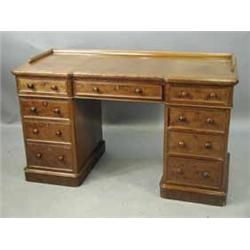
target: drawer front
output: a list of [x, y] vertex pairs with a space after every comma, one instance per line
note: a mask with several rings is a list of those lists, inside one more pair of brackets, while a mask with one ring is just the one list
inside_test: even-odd
[[66, 100], [55, 100], [26, 98], [20, 98], [20, 103], [23, 117], [38, 117], [59, 118], [69, 118], [70, 116], [70, 102]]
[[218, 131], [224, 132], [226, 130], [227, 126], [228, 116], [228, 112], [224, 110], [214, 110], [195, 108], [174, 107], [170, 107], [169, 110], [169, 125], [173, 127], [187, 128], [194, 129], [198, 129]]
[[178, 86], [172, 85], [174, 86], [170, 86], [169, 93], [169, 102], [177, 103], [196, 104], [212, 105], [223, 106], [231, 106], [232, 93], [232, 89], [228, 87], [219, 87], [197, 86]]
[[48, 121], [50, 122], [42, 121], [36, 121], [28, 119], [30, 120], [24, 120], [24, 132], [26, 139], [40, 140], [44, 140], [60, 142], [71, 142], [71, 125], [68, 123], [63, 123]]
[[162, 100], [162, 86], [160, 85], [141, 84], [123, 83], [118, 83], [94, 82], [78, 81], [74, 81], [74, 94], [78, 96], [85, 96], [102, 97], [117, 98], [115, 97], [130, 99], [137, 99], [158, 100]]
[[225, 147], [224, 136], [222, 135], [209, 135], [193, 134], [177, 132], [169, 131], [168, 144], [168, 151], [171, 153], [176, 153], [196, 155], [203, 156], [208, 156], [213, 157], [224, 158]]
[[43, 144], [27, 142], [27, 159], [28, 165], [30, 165], [33, 167], [37, 167], [53, 169], [60, 169], [68, 171], [72, 170], [73, 162], [72, 150], [70, 146], [60, 145]]
[[24, 94], [37, 95], [35, 94], [44, 95], [61, 96], [65, 96], [69, 95], [69, 90], [66, 79], [55, 79], [41, 78], [37, 79], [23, 78], [18, 78], [17, 81], [19, 94]]
[[176, 157], [169, 157], [167, 165], [166, 174], [166, 178], [168, 183], [184, 185], [200, 187], [218, 189], [221, 187], [222, 173], [222, 162], [218, 161], [207, 161], [195, 159], [188, 159]]

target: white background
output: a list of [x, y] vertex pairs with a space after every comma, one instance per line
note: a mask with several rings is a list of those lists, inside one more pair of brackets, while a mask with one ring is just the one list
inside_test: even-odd
[[[71, 1], [12, 1], [1, 1], [0, 25], [2, 30], [249, 30], [249, 12], [248, 1], [196, 1], [192, 0], [186, 1], [134, 1]], [[1, 220], [1, 243], [2, 249], [71, 249], [79, 248], [92, 249], [157, 249], [161, 248], [178, 249], [249, 249], [249, 220], [227, 220], [223, 219], [217, 220], [208, 219], [204, 220], [163, 220], [152, 219], [138, 220], [100, 220], [19, 220]]]

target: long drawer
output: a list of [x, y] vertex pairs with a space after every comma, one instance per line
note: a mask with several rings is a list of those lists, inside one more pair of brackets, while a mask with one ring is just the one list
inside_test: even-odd
[[72, 149], [70, 145], [55, 145], [51, 144], [39, 143], [28, 142], [27, 145], [26, 151], [27, 155], [27, 160], [29, 167], [34, 167], [54, 170], [61, 169], [67, 171], [68, 171], [72, 170], [73, 162], [73, 158]]
[[69, 122], [63, 122], [65, 123], [60, 122], [46, 121], [38, 121], [30, 119], [25, 119], [24, 122], [24, 132], [26, 139], [41, 140], [49, 141], [62, 142], [71, 142], [71, 126]]
[[184, 185], [200, 187], [207, 188], [218, 189], [221, 187], [223, 162], [221, 161], [211, 161], [195, 159], [189, 159], [178, 157], [169, 157], [167, 162], [166, 179], [168, 183]]
[[123, 82], [114, 82], [90, 81], [74, 80], [74, 95], [78, 96], [101, 97], [115, 98], [134, 99], [158, 100], [162, 100], [162, 86], [155, 84], [148, 84], [138, 83], [138, 84], [130, 82], [125, 83]]
[[212, 135], [196, 134], [184, 133], [180, 132], [168, 131], [168, 152], [170, 153], [185, 154], [203, 156], [208, 156], [212, 157], [221, 158], [223, 159], [225, 155], [225, 142], [224, 135]]

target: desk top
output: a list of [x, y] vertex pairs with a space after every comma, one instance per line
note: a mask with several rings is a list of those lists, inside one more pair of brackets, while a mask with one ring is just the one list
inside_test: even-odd
[[13, 74], [18, 75], [51, 76], [65, 76], [72, 75], [75, 77], [102, 77], [107, 78], [111, 77], [126, 78], [163, 80], [169, 82], [198, 82], [211, 83], [221, 85], [233, 85], [238, 82], [235, 57], [231, 54], [223, 53], [207, 53], [151, 51], [91, 50], [57, 50], [51, 49], [31, 58], [28, 63], [21, 66], [12, 71]]

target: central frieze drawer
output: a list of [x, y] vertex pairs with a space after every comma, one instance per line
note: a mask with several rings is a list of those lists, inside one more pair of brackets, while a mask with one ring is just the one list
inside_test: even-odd
[[113, 83], [105, 82], [85, 81], [76, 80], [74, 83], [74, 95], [79, 96], [102, 97], [115, 98], [136, 99], [158, 100], [162, 100], [162, 86], [154, 84], [130, 83]]
[[27, 145], [27, 159], [28, 165], [34, 167], [50, 169], [63, 169], [67, 171], [68, 171], [72, 170], [73, 162], [73, 156], [71, 147], [67, 145], [57, 145], [28, 142]]
[[24, 132], [26, 139], [41, 140], [45, 140], [59, 142], [71, 142], [71, 125], [68, 123], [62, 123], [50, 121], [49, 122], [45, 121], [36, 121], [29, 119], [24, 121]]
[[207, 156], [220, 158], [224, 158], [225, 154], [225, 144], [224, 136], [222, 135], [213, 135], [193, 134], [169, 131], [168, 134], [168, 149], [169, 153], [186, 154], [203, 156]]

